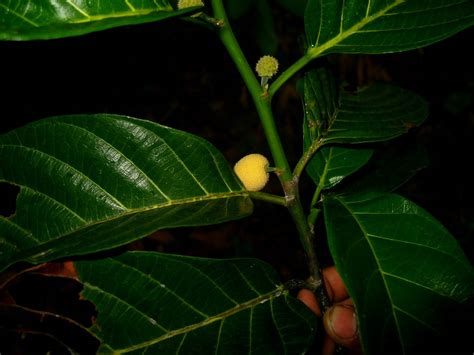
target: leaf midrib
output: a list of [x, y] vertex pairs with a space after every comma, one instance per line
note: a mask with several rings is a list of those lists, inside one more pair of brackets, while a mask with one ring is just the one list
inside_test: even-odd
[[[364, 17], [361, 21], [355, 24], [344, 32], [340, 32], [338, 35], [327, 41], [324, 44], [316, 46], [312, 45], [307, 51], [306, 55], [313, 59], [316, 58], [329, 49], [336, 46], [341, 42], [355, 33], [368, 24], [372, 22], [385, 15], [387, 12], [405, 2], [407, 0], [397, 0], [392, 4], [372, 15]], [[318, 33], [318, 38], [321, 31], [321, 28]]]
[[[383, 281], [387, 295], [389, 299], [391, 308], [391, 312], [395, 323], [399, 339], [402, 339], [402, 335], [399, 322], [394, 308], [394, 302], [388, 286], [387, 281], [385, 277], [385, 272], [384, 272], [379, 260], [376, 255], [375, 249], [367, 236], [369, 234], [361, 224], [357, 218], [354, 218], [354, 220], [363, 234], [365, 238], [364, 238], [368, 245], [371, 251], [378, 268], [377, 272], [379, 273], [381, 278]], [[342, 200], [336, 197], [337, 201], [353, 216], [354, 214], [351, 208]]]
[[231, 316], [240, 312], [257, 306], [267, 301], [270, 301], [278, 297], [287, 296], [283, 285], [282, 285], [277, 288], [267, 293], [231, 308], [223, 312], [217, 314], [197, 323], [177, 329], [173, 330], [166, 334], [154, 339], [122, 349], [116, 349], [115, 353], [125, 353], [145, 348], [179, 335], [188, 333], [195, 330], [206, 326], [212, 323], [226, 319]]
[[[84, 18], [73, 20], [71, 18], [68, 22], [71, 24], [78, 24], [92, 22], [96, 22], [109, 19], [121, 18], [130, 17], [138, 17], [148, 15], [154, 12], [169, 12], [174, 10], [170, 5], [164, 7], [159, 5], [155, 3], [157, 8], [141, 9], [135, 9], [128, 1], [124, 1], [130, 9], [130, 11], [119, 12], [115, 12], [111, 14], [103, 15], [91, 15], [70, 0], [68, 0], [65, 2], [78, 13], [82, 15]], [[6, 11], [11, 13], [18, 18], [34, 27], [38, 27], [45, 26], [39, 24], [20, 14], [4, 4], [0, 4], [0, 7], [4, 8]]]
[[131, 209], [125, 210], [125, 212], [121, 213], [99, 220], [87, 223], [72, 231], [66, 234], [61, 235], [56, 238], [51, 239], [46, 242], [49, 242], [64, 237], [72, 233], [78, 232], [82, 229], [88, 228], [96, 225], [109, 222], [115, 219], [117, 219], [131, 215], [140, 213], [156, 209], [178, 205], [190, 204], [192, 203], [213, 200], [230, 198], [235, 197], [248, 197], [248, 191], [240, 191], [238, 192], [234, 192], [218, 193], [210, 195], [200, 196], [188, 198], [178, 199], [154, 205]]

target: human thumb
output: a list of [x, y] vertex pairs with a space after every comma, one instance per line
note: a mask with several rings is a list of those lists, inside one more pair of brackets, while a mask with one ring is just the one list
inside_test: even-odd
[[349, 348], [355, 348], [359, 345], [357, 325], [357, 321], [354, 308], [351, 304], [340, 303], [334, 305], [325, 312], [323, 319], [325, 329], [330, 338], [336, 343]]

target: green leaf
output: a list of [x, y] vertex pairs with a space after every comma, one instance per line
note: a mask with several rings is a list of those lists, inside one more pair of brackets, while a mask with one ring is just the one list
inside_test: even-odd
[[409, 145], [404, 147], [397, 146], [391, 149], [377, 150], [373, 157], [367, 166], [363, 176], [358, 176], [355, 180], [344, 186], [338, 186], [338, 193], [349, 194], [368, 192], [391, 192], [395, 190], [406, 182], [422, 169], [428, 166], [428, 158], [426, 150], [420, 146], [413, 147]]
[[347, 176], [358, 170], [368, 162], [373, 153], [373, 149], [365, 149], [349, 148], [332, 146], [330, 147], [323, 147], [315, 154], [307, 166], [306, 170], [315, 183], [322, 189], [327, 189], [332, 187], [339, 183]]
[[351, 1], [333, 0], [309, 0], [305, 13], [305, 27], [308, 43], [308, 55], [313, 58], [330, 53], [383, 53], [403, 51], [422, 47], [447, 38], [474, 24], [474, 2], [470, 0], [447, 1], [443, 0], [390, 0], [378, 1], [356, 0]]
[[338, 107], [334, 116], [330, 119], [327, 129], [323, 134], [323, 143], [361, 143], [381, 141], [392, 139], [405, 133], [410, 129], [421, 124], [428, 115], [428, 105], [424, 99], [412, 92], [386, 84], [376, 83], [355, 93], [341, 92]]
[[331, 143], [363, 143], [389, 140], [405, 133], [411, 128], [422, 123], [428, 114], [428, 105], [424, 99], [412, 92], [390, 85], [382, 83], [376, 83], [360, 89], [356, 92], [350, 92], [338, 89], [338, 85], [330, 72], [324, 68], [310, 70], [303, 78], [303, 95], [304, 117], [303, 131], [305, 151], [309, 149], [313, 143], [320, 145]]
[[323, 202], [330, 249], [338, 271], [343, 279], [354, 302], [357, 312], [361, 339], [366, 354], [405, 353], [418, 353], [422, 350], [426, 351], [431, 345], [437, 346], [445, 340], [444, 336], [457, 325], [448, 321], [450, 313], [459, 308], [461, 303], [474, 295], [474, 273], [471, 265], [456, 241], [445, 228], [424, 210], [400, 196], [392, 194], [360, 194], [349, 196], [326, 196]]
[[[313, 143], [318, 144], [318, 140], [326, 133], [328, 126], [337, 118], [339, 107], [339, 97], [338, 86], [330, 71], [324, 68], [319, 68], [311, 71], [306, 74], [303, 79], [303, 98], [304, 110], [303, 133], [304, 152], [310, 150]], [[345, 177], [349, 175], [367, 163], [373, 153], [373, 149], [362, 149], [332, 146], [320, 148], [313, 156], [306, 167], [306, 171], [320, 189], [326, 189], [332, 187], [340, 182]]]
[[304, 122], [303, 131], [305, 150], [308, 149], [312, 142], [318, 140], [326, 131], [329, 125], [336, 117], [339, 104], [339, 89], [335, 79], [331, 72], [325, 68], [318, 68], [310, 71], [305, 75], [302, 82], [303, 89]]
[[62, 1], [50, 0], [0, 0], [0, 40], [27, 40], [48, 39], [75, 36], [116, 27], [157, 21], [176, 16], [195, 10], [197, 8], [191, 8], [178, 11], [174, 10], [167, 0], [112, 0], [90, 1], [66, 0]]
[[252, 259], [220, 260], [188, 257], [147, 252], [129, 252], [120, 256], [96, 261], [75, 262], [80, 281], [84, 283], [83, 296], [97, 305], [98, 312], [97, 323], [92, 329], [103, 344], [99, 352], [107, 352], [111, 349], [117, 352], [145, 352], [165, 354], [175, 353], [230, 354], [271, 354], [282, 353], [289, 354], [304, 353], [311, 344], [315, 333], [316, 318], [309, 309], [290, 295], [278, 281], [276, 273], [265, 263]]
[[117, 115], [99, 114], [55, 117], [39, 121], [0, 136], [0, 180], [20, 186], [16, 214], [10, 219], [0, 218], [0, 243], [5, 246], [0, 263], [1, 268], [20, 260], [38, 263], [70, 255], [82, 255], [119, 246], [147, 235], [156, 230], [164, 228], [213, 224], [243, 217], [252, 212], [251, 200], [224, 158], [210, 143], [196, 136], [147, 121]]
[[386, 140], [391, 139], [406, 132], [410, 128], [421, 123], [427, 117], [427, 105], [423, 99], [413, 93], [385, 84], [375, 84], [356, 93], [349, 93], [338, 89], [338, 85], [330, 72], [324, 68], [310, 70], [303, 78], [303, 94], [304, 116], [303, 131], [304, 153], [311, 153], [317, 151], [309, 161], [306, 170], [315, 183], [323, 189], [332, 187], [367, 163], [373, 153], [373, 149], [356, 149], [347, 147], [331, 146], [322, 146], [329, 143], [361, 143]]

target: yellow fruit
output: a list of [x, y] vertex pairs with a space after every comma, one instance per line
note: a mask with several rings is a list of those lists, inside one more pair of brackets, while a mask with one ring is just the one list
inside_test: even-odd
[[267, 171], [269, 164], [267, 158], [260, 154], [249, 154], [241, 159], [236, 163], [234, 167], [234, 171], [239, 178], [242, 182], [245, 188], [249, 191], [258, 191], [262, 189], [267, 183], [269, 178], [269, 174]]

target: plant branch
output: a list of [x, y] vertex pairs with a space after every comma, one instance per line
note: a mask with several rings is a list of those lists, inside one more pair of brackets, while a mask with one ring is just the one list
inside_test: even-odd
[[253, 71], [243, 53], [229, 23], [222, 0], [211, 0], [214, 16], [218, 20], [224, 24], [218, 30], [219, 36], [241, 75], [253, 99], [273, 158], [276, 170], [284, 191], [287, 207], [294, 221], [303, 247], [307, 257], [307, 261], [310, 274], [308, 281], [313, 287], [323, 310], [325, 309], [329, 302], [324, 288], [323, 281], [315, 251], [313, 247], [313, 234], [308, 224], [300, 201], [298, 189], [298, 178], [294, 178], [288, 163], [275, 123], [271, 107], [271, 96], [277, 89], [308, 62], [312, 59], [306, 55], [283, 73], [272, 86], [270, 93], [263, 90]]
[[219, 37], [233, 60], [245, 83], [252, 97], [261, 121], [273, 158], [275, 167], [279, 169], [281, 173], [280, 177], [284, 180], [290, 180], [292, 176], [273, 117], [270, 102], [267, 95], [262, 88], [240, 47], [232, 31], [221, 0], [211, 0], [215, 18], [224, 23], [218, 31]]
[[272, 194], [261, 192], [249, 192], [249, 196], [253, 199], [260, 200], [268, 202], [286, 207], [288, 206], [287, 199], [284, 197]]
[[324, 143], [324, 141], [320, 139], [314, 141], [313, 142], [310, 147], [306, 150], [296, 165], [294, 170], [293, 175], [295, 178], [300, 179], [299, 178], [310, 159], [311, 159], [318, 149], [322, 147]]
[[268, 92], [270, 99], [271, 99], [281, 86], [285, 83], [299, 71], [310, 62], [313, 58], [306, 54], [305, 54], [282, 73], [276, 79], [270, 86]]

